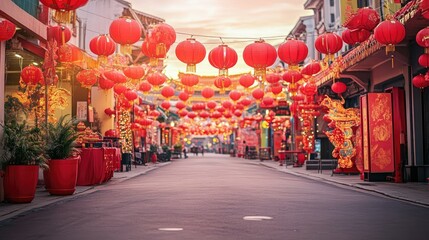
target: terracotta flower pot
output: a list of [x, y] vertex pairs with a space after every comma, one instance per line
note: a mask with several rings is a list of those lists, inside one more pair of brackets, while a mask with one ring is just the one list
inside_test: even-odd
[[75, 192], [78, 172], [78, 162], [81, 157], [74, 157], [76, 158], [60, 159], [52, 159], [48, 161], [49, 169], [44, 171], [44, 176], [45, 186], [48, 191], [51, 195], [71, 195]]
[[10, 165], [6, 167], [4, 179], [4, 191], [6, 200], [12, 203], [29, 203], [34, 199], [38, 178], [39, 165]]

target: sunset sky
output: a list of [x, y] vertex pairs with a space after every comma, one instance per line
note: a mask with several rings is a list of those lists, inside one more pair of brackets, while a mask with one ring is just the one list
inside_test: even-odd
[[203, 62], [197, 65], [197, 74], [202, 75], [217, 75], [218, 70], [210, 65], [207, 58], [209, 51], [221, 43], [220, 36], [226, 44], [236, 50], [239, 57], [236, 66], [229, 70], [230, 74], [242, 73], [253, 70], [245, 64], [242, 58], [242, 53], [245, 46], [260, 38], [273, 45], [283, 42], [286, 37], [297, 22], [300, 16], [313, 15], [312, 11], [304, 9], [305, 0], [269, 0], [265, 1], [249, 0], [182, 0], [178, 1], [168, 0], [129, 0], [132, 4], [133, 8], [146, 13], [165, 19], [167, 24], [171, 25], [177, 32], [177, 40], [168, 53], [168, 59], [164, 62], [167, 66], [165, 72], [169, 77], [176, 78], [179, 71], [185, 72], [186, 64], [179, 61], [175, 56], [175, 48], [178, 43], [192, 36], [205, 45], [207, 53]]

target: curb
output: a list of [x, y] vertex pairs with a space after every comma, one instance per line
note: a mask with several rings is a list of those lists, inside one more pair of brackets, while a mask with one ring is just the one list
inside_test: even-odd
[[302, 177], [313, 180], [322, 180], [328, 183], [346, 186], [351, 188], [355, 188], [360, 190], [364, 190], [369, 192], [378, 194], [389, 198], [406, 202], [418, 205], [424, 207], [429, 207], [429, 203], [427, 203], [402, 197], [393, 195], [379, 190], [371, 189], [361, 186], [354, 184], [350, 184], [334, 180], [316, 176], [314, 176], [310, 174], [301, 173], [290, 171], [280, 169], [275, 166], [270, 165], [260, 161], [259, 165], [278, 170], [279, 171], [284, 173]]

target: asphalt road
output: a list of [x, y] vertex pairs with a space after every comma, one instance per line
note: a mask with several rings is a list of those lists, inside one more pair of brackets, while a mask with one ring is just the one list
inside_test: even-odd
[[0, 240], [39, 239], [67, 240], [150, 239], [196, 239], [200, 240], [215, 239], [321, 239], [373, 240], [384, 239], [429, 239], [429, 208], [414, 205], [374, 195], [282, 173], [260, 165], [258, 160], [248, 160], [231, 158], [226, 155], [205, 154], [205, 156], [192, 156], [185, 160], [178, 160], [164, 167], [121, 183], [107, 185], [98, 191], [70, 200], [61, 202], [26, 214], [0, 224]]

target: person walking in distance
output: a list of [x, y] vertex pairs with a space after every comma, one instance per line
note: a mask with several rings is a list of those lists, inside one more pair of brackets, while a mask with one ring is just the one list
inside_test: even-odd
[[203, 157], [204, 155], [204, 146], [201, 146], [201, 153]]

